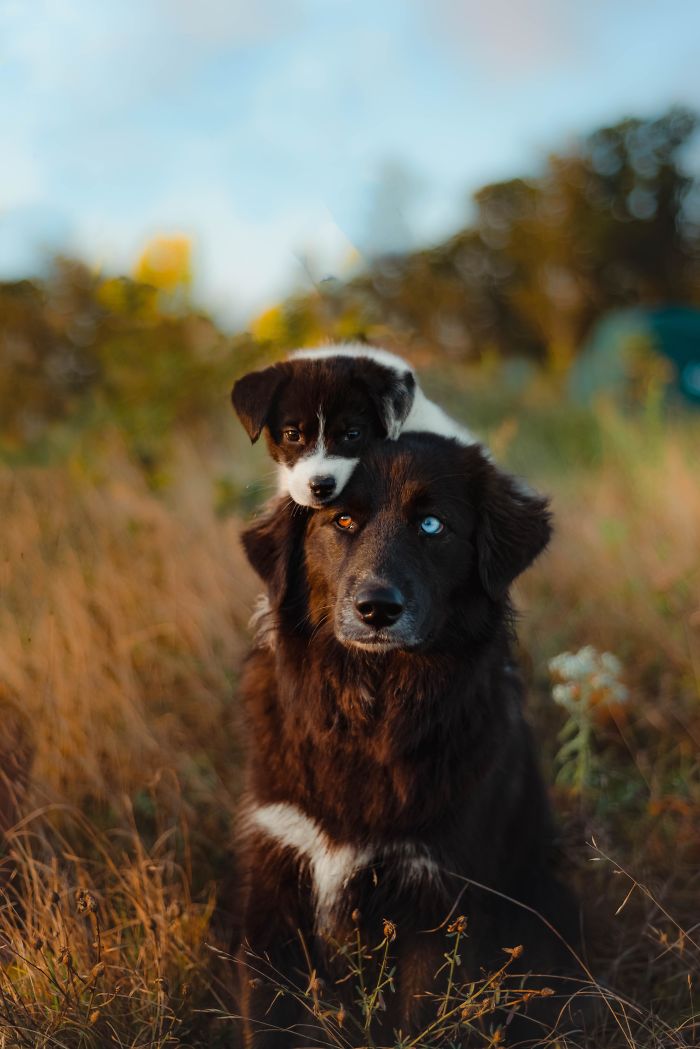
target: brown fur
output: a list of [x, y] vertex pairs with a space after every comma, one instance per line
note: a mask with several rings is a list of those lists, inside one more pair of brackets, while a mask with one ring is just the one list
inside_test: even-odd
[[[358, 909], [364, 942], [377, 943], [384, 916], [396, 922], [397, 991], [389, 996], [382, 1037], [388, 1043], [392, 1028], [407, 1029], [418, 1022], [423, 992], [439, 965], [444, 939], [425, 933], [443, 922], [454, 903], [469, 919], [469, 935], [462, 953], [464, 976], [472, 979], [504, 959], [500, 948], [524, 944], [523, 968], [543, 972], [567, 969], [568, 954], [540, 917], [501, 898], [508, 895], [541, 914], [571, 940], [576, 940], [577, 908], [552, 872], [553, 825], [523, 711], [522, 689], [511, 655], [512, 621], [507, 588], [545, 546], [551, 529], [545, 501], [521, 490], [478, 451], [432, 435], [405, 436], [373, 447], [335, 505], [313, 512], [280, 500], [243, 536], [248, 557], [268, 586], [277, 644], [256, 648], [248, 659], [242, 689], [249, 724], [247, 788], [251, 804], [291, 803], [314, 820], [333, 842], [371, 850], [372, 860], [350, 879], [330, 920], [332, 936], [341, 939], [353, 931], [352, 913]], [[314, 967], [332, 980], [334, 971], [315, 919], [311, 875], [305, 860], [254, 828], [241, 835], [244, 875], [241, 964], [258, 958], [266, 980], [252, 988], [244, 977], [247, 1046], [296, 1045], [292, 1034], [271, 1031], [301, 1021], [290, 996], [274, 999], [272, 971], [300, 984], [306, 965], [299, 938], [307, 943]], [[354, 615], [359, 587], [388, 583], [400, 594], [404, 609], [396, 625], [377, 628]], [[407, 847], [430, 857], [440, 877], [409, 879], [405, 862]], [[420, 525], [428, 514], [445, 524], [440, 535], [425, 536]], [[358, 639], [385, 639], [377, 651], [357, 647]], [[339, 513], [352, 517], [353, 532], [339, 529]], [[477, 889], [470, 881], [492, 888], [496, 894]]]

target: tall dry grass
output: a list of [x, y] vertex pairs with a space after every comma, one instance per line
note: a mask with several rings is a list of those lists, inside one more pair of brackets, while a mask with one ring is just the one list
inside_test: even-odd
[[[192, 442], [179, 445], [166, 488], [158, 493], [116, 442], [61, 465], [0, 469], [0, 760], [6, 779], [0, 787], [0, 822], [8, 829], [0, 855], [0, 1045], [87, 1046], [229, 1045], [235, 1031], [208, 944], [218, 942], [212, 924], [212, 885], [229, 877], [228, 830], [235, 808], [240, 763], [236, 677], [246, 645], [246, 622], [258, 586], [238, 547], [239, 517], [227, 516], [261, 463], [243, 456], [226, 466], [223, 448], [200, 455]], [[700, 476], [697, 422], [662, 427], [656, 417], [628, 419], [605, 409], [586, 424], [595, 436], [577, 458], [578, 431], [571, 427], [565, 454], [550, 455], [549, 435], [564, 429], [550, 404], [534, 402], [485, 426], [500, 460], [512, 463], [552, 495], [557, 528], [555, 542], [518, 588], [524, 658], [530, 670], [536, 724], [543, 754], [554, 772], [562, 714], [550, 701], [545, 662], [556, 652], [589, 643], [621, 658], [631, 697], [623, 716], [595, 727], [592, 784], [586, 795], [557, 794], [574, 862], [572, 876], [603, 929], [596, 973], [615, 988], [625, 1031], [617, 1024], [586, 1045], [643, 1049], [692, 1044], [697, 1033], [696, 984], [700, 977], [696, 904], [700, 880]], [[595, 837], [604, 854], [587, 845]]]
[[78, 467], [0, 469], [0, 504], [4, 512], [0, 540], [0, 706], [2, 751], [20, 757], [29, 792], [28, 804], [46, 801], [119, 808], [123, 796], [138, 799], [154, 788], [171, 805], [220, 802], [235, 788], [236, 715], [235, 678], [242, 654], [254, 580], [239, 547], [237, 521], [216, 517], [210, 480], [190, 448], [168, 499], [153, 494], [141, 473], [117, 450], [101, 463], [98, 478]]
[[555, 538], [541, 565], [523, 578], [520, 590], [527, 613], [526, 632], [540, 660], [562, 649], [588, 644], [613, 650], [625, 663], [630, 682], [638, 686], [637, 701], [658, 703], [662, 698], [684, 710], [695, 706], [700, 688], [700, 428], [696, 423], [659, 429], [630, 421], [609, 408], [600, 407], [601, 459], [594, 470], [571, 469], [567, 474], [542, 479], [553, 496]]
[[[212, 1006], [225, 1007], [224, 981], [211, 964], [212, 954], [208, 946], [214, 899], [193, 900], [186, 871], [175, 861], [170, 835], [164, 835], [147, 849], [133, 827], [115, 837], [100, 833], [76, 812], [63, 821], [67, 834], [48, 826], [42, 812], [22, 819], [6, 838], [7, 857], [0, 866], [0, 1045], [36, 1049], [40, 1047], [95, 1049], [106, 1046], [161, 1049], [190, 1044], [195, 1031], [211, 1046], [217, 1033], [206, 1021]], [[81, 836], [87, 848], [84, 855], [76, 855], [70, 840]]]

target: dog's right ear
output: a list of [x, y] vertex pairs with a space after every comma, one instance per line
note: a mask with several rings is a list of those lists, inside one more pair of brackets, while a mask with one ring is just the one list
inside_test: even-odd
[[529, 566], [548, 544], [552, 531], [551, 518], [547, 499], [538, 495], [489, 463], [484, 463], [484, 488], [476, 535], [479, 571], [485, 591], [495, 600], [504, 597], [511, 583]]
[[237, 381], [233, 387], [231, 397], [234, 408], [252, 443], [257, 441], [268, 419], [274, 399], [287, 377], [287, 370], [282, 362], [267, 368], [249, 373]]
[[279, 609], [292, 590], [303, 561], [303, 546], [305, 530], [310, 511], [295, 504], [288, 496], [277, 498], [266, 510], [263, 516], [243, 531], [241, 538], [249, 562], [268, 588], [268, 594], [273, 607]]
[[416, 384], [414, 376], [410, 369], [401, 372], [373, 360], [363, 360], [362, 380], [371, 397], [389, 439], [396, 440], [400, 434], [404, 423], [410, 412], [414, 401]]

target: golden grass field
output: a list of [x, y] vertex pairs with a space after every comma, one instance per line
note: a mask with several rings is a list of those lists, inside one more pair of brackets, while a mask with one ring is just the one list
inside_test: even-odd
[[[0, 467], [0, 769], [0, 819], [6, 835], [0, 873], [0, 1047], [235, 1046], [237, 1028], [227, 984], [225, 899], [233, 870], [229, 845], [235, 814], [241, 761], [236, 685], [257, 585], [238, 545], [240, 493], [254, 476], [271, 485], [270, 463], [259, 449], [252, 457], [233, 428], [229, 443], [178, 437], [165, 482], [154, 485], [131, 460], [116, 433], [51, 465]], [[592, 645], [619, 657], [630, 696], [624, 705], [601, 705], [588, 711], [588, 782], [574, 786], [560, 775], [555, 792], [573, 879], [591, 914], [591, 994], [607, 1000], [594, 1046], [648, 1049], [700, 1043], [700, 423], [690, 418], [669, 421], [654, 408], [629, 417], [603, 404], [577, 428], [556, 395], [535, 385], [516, 404], [484, 401], [475, 412], [497, 456], [551, 495], [557, 528], [553, 546], [519, 585], [521, 656], [531, 691], [530, 709], [550, 782], [561, 772], [557, 757], [566, 714], [551, 699], [546, 662], [559, 652]], [[363, 1046], [362, 1024], [324, 1020], [313, 981], [301, 993], [318, 1025], [316, 1045]], [[451, 382], [453, 409], [468, 415], [481, 390], [460, 394]], [[454, 1035], [431, 1033], [416, 1045], [456, 1044]], [[493, 985], [472, 991], [476, 1009], [493, 995]], [[432, 383], [437, 393], [449, 386], [445, 377]]]

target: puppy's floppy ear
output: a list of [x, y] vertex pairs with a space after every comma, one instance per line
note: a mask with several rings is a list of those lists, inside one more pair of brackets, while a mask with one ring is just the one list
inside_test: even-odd
[[261, 370], [248, 373], [234, 384], [231, 396], [233, 406], [253, 444], [257, 441], [269, 415], [274, 398], [287, 378], [287, 370], [282, 362]]
[[373, 361], [363, 360], [361, 377], [390, 439], [397, 439], [413, 404], [415, 392], [415, 379], [411, 370], [398, 371]]
[[547, 499], [521, 486], [510, 476], [488, 464], [476, 533], [476, 542], [479, 574], [486, 592], [494, 599], [504, 597], [510, 585], [535, 559], [547, 545], [552, 531]]
[[248, 560], [256, 572], [267, 586], [271, 603], [276, 609], [281, 606], [292, 589], [294, 582], [303, 562], [303, 545], [306, 524], [310, 511], [297, 505], [287, 496], [277, 499], [267, 507], [263, 516], [243, 531], [241, 538]]

